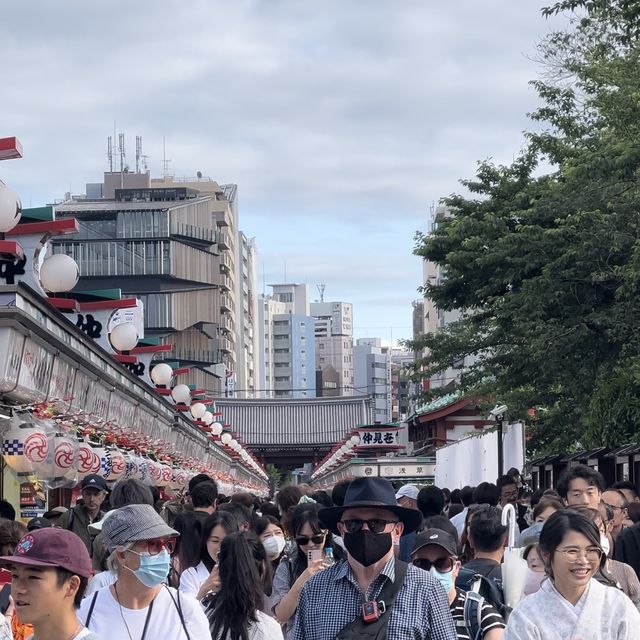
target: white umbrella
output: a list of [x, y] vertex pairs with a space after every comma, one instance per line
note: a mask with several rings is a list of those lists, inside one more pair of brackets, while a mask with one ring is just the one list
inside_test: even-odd
[[503, 592], [506, 605], [511, 608], [515, 607], [523, 597], [524, 589], [528, 573], [528, 568], [527, 563], [522, 557], [522, 549], [515, 546], [516, 542], [516, 513], [513, 505], [509, 504], [502, 509], [502, 524], [508, 526], [508, 545], [505, 551], [502, 569]]

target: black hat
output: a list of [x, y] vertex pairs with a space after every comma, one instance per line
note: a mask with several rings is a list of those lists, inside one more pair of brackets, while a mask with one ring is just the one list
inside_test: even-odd
[[103, 477], [96, 474], [91, 474], [84, 477], [81, 482], [81, 489], [92, 488], [104, 491], [108, 491], [108, 486], [106, 482]]
[[395, 491], [391, 483], [383, 478], [362, 478], [354, 479], [349, 485], [346, 492], [343, 507], [331, 507], [322, 509], [317, 513], [321, 523], [337, 535], [337, 524], [346, 509], [366, 507], [383, 509], [394, 513], [404, 525], [403, 535], [414, 532], [420, 525], [422, 521], [422, 514], [419, 510], [398, 506], [395, 496]]
[[66, 507], [58, 506], [44, 513], [43, 517], [49, 520], [55, 520], [59, 518], [69, 510]]
[[432, 528], [424, 531], [417, 535], [411, 555], [412, 555], [422, 548], [429, 545], [436, 545], [444, 549], [450, 556], [457, 556], [457, 545], [453, 536], [449, 533], [440, 529]]
[[50, 521], [43, 517], [35, 517], [28, 521], [27, 526], [27, 531], [31, 531], [35, 529], [40, 529], [54, 526]]

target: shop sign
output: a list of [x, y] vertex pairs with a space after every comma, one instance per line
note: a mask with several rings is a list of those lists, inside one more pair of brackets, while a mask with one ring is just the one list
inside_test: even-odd
[[359, 447], [375, 447], [394, 446], [398, 445], [398, 430], [381, 430], [368, 430], [358, 431], [360, 438], [360, 442]]
[[420, 464], [410, 463], [408, 464], [384, 464], [380, 465], [380, 475], [384, 477], [389, 477], [432, 476], [434, 475], [434, 465], [428, 464]]
[[378, 470], [378, 465], [359, 465], [355, 466], [350, 470], [354, 476], [361, 477], [376, 477], [379, 475]]

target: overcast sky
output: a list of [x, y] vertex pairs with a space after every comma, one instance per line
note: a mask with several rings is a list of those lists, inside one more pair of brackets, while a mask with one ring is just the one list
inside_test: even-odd
[[73, 0], [3, 3], [0, 25], [0, 136], [18, 135], [24, 147], [24, 159], [0, 164], [0, 177], [20, 193], [24, 206], [38, 206], [62, 197], [65, 192], [83, 193], [85, 183], [99, 181], [107, 166], [106, 141], [114, 126], [126, 133], [130, 164], [134, 165], [135, 135], [142, 136], [152, 175], [162, 175], [163, 137], [175, 176], [194, 175], [198, 170], [221, 183], [238, 183], [240, 229], [256, 238], [266, 283], [290, 281], [307, 282], [315, 298], [317, 283], [326, 284], [325, 300], [353, 301], [355, 336], [411, 337], [411, 303], [421, 282], [421, 263], [412, 253], [414, 231], [426, 228], [431, 205], [458, 188], [458, 179], [472, 176], [478, 160], [490, 157], [499, 162], [510, 162], [521, 147], [527, 115], [539, 102], [529, 83], [541, 70], [533, 58], [535, 44], [551, 27], [540, 15], [540, 0], [457, 0], [446, 2], [423, 0], [210, 0], [102, 3]]

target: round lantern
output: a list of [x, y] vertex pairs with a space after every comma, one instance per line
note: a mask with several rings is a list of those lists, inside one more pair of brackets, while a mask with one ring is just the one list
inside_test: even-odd
[[138, 334], [137, 330], [133, 324], [127, 322], [116, 325], [109, 334], [109, 340], [113, 348], [117, 351], [130, 351], [137, 345], [138, 339]]
[[112, 449], [107, 449], [104, 456], [110, 458], [110, 468], [109, 473], [104, 476], [107, 481], [116, 481], [124, 477], [126, 470], [126, 462], [124, 456], [120, 450], [116, 448]]
[[173, 370], [171, 366], [165, 363], [157, 363], [151, 371], [150, 376], [153, 382], [157, 385], [168, 386], [170, 383], [173, 376]]
[[167, 486], [172, 480], [173, 476], [173, 472], [170, 466], [166, 464], [162, 464], [161, 476], [161, 480], [159, 481], [158, 486]]
[[210, 411], [206, 411], [202, 417], [201, 420], [208, 426], [212, 424], [213, 420], [214, 420], [213, 415]]
[[350, 442], [354, 447], [359, 445], [360, 443], [360, 439], [359, 435], [354, 435], [350, 438]]
[[22, 207], [20, 199], [15, 192], [0, 180], [0, 233], [7, 232], [14, 228], [20, 221], [21, 217]]
[[33, 434], [37, 431], [28, 423], [13, 428], [4, 434], [2, 444], [2, 451], [5, 462], [18, 476], [25, 476], [33, 473], [33, 463], [25, 454], [25, 442], [28, 436]]
[[211, 433], [216, 436], [220, 436], [222, 434], [223, 430], [223, 425], [220, 423], [216, 422], [212, 424], [212, 429]]
[[221, 436], [221, 441], [223, 444], [227, 445], [232, 441], [232, 437], [230, 433], [226, 432], [228, 433], [223, 433]]
[[101, 469], [101, 461], [100, 456], [89, 443], [83, 442], [78, 444], [73, 466], [78, 473], [78, 478], [82, 478], [87, 475], [99, 473]]
[[190, 400], [191, 396], [191, 390], [187, 385], [183, 384], [179, 384], [174, 387], [171, 392], [171, 395], [174, 401], [177, 403], [187, 404]]
[[197, 402], [190, 406], [190, 411], [193, 418], [197, 420], [201, 420], [207, 411], [206, 407], [202, 402]]
[[136, 478], [138, 474], [137, 461], [132, 453], [124, 453], [125, 467], [125, 476], [127, 479], [132, 478]]
[[42, 464], [46, 462], [49, 450], [49, 442], [46, 433], [38, 429], [32, 429], [31, 432], [26, 437], [24, 441], [24, 455], [34, 464]]
[[54, 254], [44, 260], [40, 268], [40, 278], [43, 288], [52, 293], [67, 292], [73, 289], [76, 285], [79, 279], [79, 269], [77, 264], [73, 258], [65, 254]]
[[183, 488], [188, 484], [189, 476], [188, 472], [183, 469], [178, 469], [175, 475], [175, 482], [178, 488]]
[[76, 476], [76, 471], [74, 467], [77, 443], [69, 437], [62, 435], [56, 435], [53, 440], [54, 481], [60, 485], [60, 483], [75, 482]]

